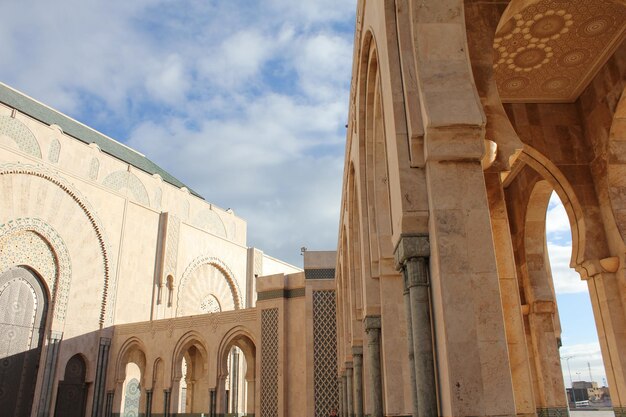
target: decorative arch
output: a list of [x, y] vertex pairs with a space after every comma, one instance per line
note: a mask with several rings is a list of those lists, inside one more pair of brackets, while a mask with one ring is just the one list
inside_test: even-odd
[[239, 347], [245, 355], [248, 366], [248, 373], [252, 372], [253, 375], [255, 371], [256, 351], [257, 342], [252, 332], [247, 328], [241, 325], [238, 325], [229, 330], [224, 336], [220, 342], [217, 354], [217, 362], [218, 375], [224, 375], [228, 373], [226, 366], [226, 360], [231, 348], [235, 346]]
[[525, 145], [523, 152], [520, 155], [520, 161], [525, 163], [535, 170], [542, 177], [549, 182], [563, 203], [569, 219], [572, 236], [572, 255], [569, 267], [576, 268], [585, 261], [586, 237], [586, 223], [582, 207], [572, 186], [560, 170], [546, 157], [532, 147]]
[[[54, 320], [61, 324], [65, 321], [68, 298], [71, 284], [71, 262], [68, 250], [61, 236], [49, 225], [41, 219], [33, 218], [18, 218], [0, 226], [0, 243], [22, 232], [33, 232], [42, 239], [50, 251], [53, 265], [43, 265], [51, 271], [39, 271], [49, 289]], [[13, 250], [6, 254], [0, 249], [0, 271], [22, 264], [28, 265], [33, 263], [19, 251]], [[37, 264], [29, 266], [37, 268]], [[15, 246], [9, 243], [9, 247]]]
[[18, 147], [20, 151], [29, 154], [38, 158], [42, 157], [39, 144], [35, 136], [29, 128], [22, 122], [10, 116], [0, 116], [0, 135], [4, 135], [13, 140]]
[[59, 158], [61, 149], [61, 145], [58, 139], [54, 137], [50, 139], [50, 143], [48, 155], [48, 161], [52, 163], [58, 163]]
[[193, 330], [184, 334], [177, 342], [172, 355], [172, 364], [171, 375], [174, 380], [182, 378], [182, 370], [179, 365], [181, 362], [186, 351], [193, 346], [200, 352], [202, 359], [203, 367], [208, 369], [208, 352], [207, 343], [199, 332]]
[[197, 214], [194, 218], [193, 224], [218, 236], [222, 237], [227, 238], [227, 232], [224, 223], [221, 218], [214, 210], [210, 209], [204, 209]]
[[378, 52], [373, 35], [369, 35], [367, 47], [362, 50], [360, 82], [358, 136], [362, 198], [366, 198], [369, 203], [363, 206], [362, 210], [367, 212], [369, 235], [369, 247], [372, 276], [380, 276], [381, 260], [393, 258], [391, 208], [389, 184], [389, 178], [385, 130], [385, 121], [383, 111], [381, 89], [381, 78], [378, 63]]
[[80, 208], [87, 217], [96, 234], [103, 260], [104, 276], [102, 306], [99, 319], [99, 324], [102, 329], [106, 320], [107, 311], [109, 314], [109, 321], [112, 317], [112, 309], [108, 310], [109, 305], [108, 294], [108, 289], [110, 284], [111, 266], [110, 260], [108, 254], [110, 250], [104, 228], [91, 205], [85, 197], [69, 183], [51, 171], [39, 166], [24, 164], [5, 164], [0, 166], [0, 175], [32, 175], [47, 180], [59, 187], [65, 192], [78, 204]]
[[146, 360], [146, 347], [143, 342], [137, 337], [133, 336], [126, 340], [119, 351], [116, 363], [115, 376], [117, 381], [124, 381], [126, 374], [126, 363], [133, 362], [137, 364], [141, 371], [141, 376], [142, 380], [145, 379], [145, 372], [147, 363]]
[[234, 275], [228, 266], [222, 261], [219, 258], [203, 255], [193, 260], [187, 267], [183, 273], [179, 286], [176, 310], [176, 316], [184, 315], [184, 308], [181, 296], [190, 276], [200, 267], [204, 265], [211, 265], [218, 269], [225, 278], [233, 298], [235, 309], [240, 309], [243, 305], [242, 293], [237, 282], [234, 278]]
[[[256, 341], [250, 329], [240, 325], [230, 329], [221, 340], [218, 348], [216, 370], [217, 368], [217, 380], [218, 412], [227, 412], [230, 407], [233, 407], [229, 410], [234, 413], [243, 411], [247, 414], [253, 413], [255, 409], [256, 399]], [[244, 404], [233, 402], [229, 405], [221, 400], [225, 398], [224, 391], [225, 387], [224, 383], [229, 376], [232, 392], [238, 392], [238, 387], [243, 383], [242, 387], [247, 387], [247, 400]], [[239, 374], [239, 362], [233, 362], [230, 374], [228, 368], [229, 356], [235, 346], [243, 353], [246, 367], [245, 375]]]
[[615, 112], [609, 135], [608, 154], [608, 171], [607, 175], [609, 200], [611, 207], [618, 229], [623, 241], [626, 242], [626, 162], [623, 157], [626, 152], [626, 88], [622, 93]]
[[103, 185], [115, 191], [121, 192], [120, 191], [125, 188], [129, 190], [135, 200], [146, 206], [150, 206], [150, 200], [145, 186], [137, 176], [131, 172], [126, 170], [120, 170], [111, 173], [104, 178], [102, 182]]

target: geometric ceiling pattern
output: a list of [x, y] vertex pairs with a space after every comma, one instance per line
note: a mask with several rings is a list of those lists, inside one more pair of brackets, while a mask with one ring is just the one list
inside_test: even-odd
[[[502, 102], [568, 102], [575, 101], [599, 69], [603, 65], [626, 35], [626, 0], [541, 0], [532, 3], [517, 11], [505, 22], [501, 21], [494, 39], [494, 73]], [[509, 7], [515, 5], [514, 0]]]

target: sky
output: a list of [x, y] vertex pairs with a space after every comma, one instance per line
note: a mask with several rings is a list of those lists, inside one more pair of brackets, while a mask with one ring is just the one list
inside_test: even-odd
[[603, 365], [589, 293], [586, 282], [581, 280], [579, 274], [569, 267], [571, 256], [571, 231], [567, 215], [563, 206], [557, 195], [553, 193], [548, 208], [546, 219], [546, 230], [549, 256], [562, 329], [562, 346], [559, 352], [562, 358], [571, 358], [562, 360], [563, 373], [566, 387], [570, 387], [570, 372], [572, 381], [583, 380], [588, 381], [592, 378], [601, 385], [607, 385], [605, 369]]
[[[337, 238], [355, 19], [356, 0], [325, 0], [305, 1], [283, 0], [108, 0], [49, 0], [3, 1], [0, 16], [0, 80], [42, 102], [142, 152], [213, 204], [230, 209], [248, 222], [248, 244], [296, 265], [301, 265], [300, 247], [305, 246], [311, 250], [335, 250]], [[594, 379], [601, 383], [604, 374], [586, 285], [569, 266], [571, 240], [567, 218], [557, 198], [550, 202], [548, 228], [549, 250], [563, 329], [562, 357], [573, 356], [569, 363], [574, 378], [588, 379], [587, 362], [591, 364]]]
[[2, 3], [0, 19], [0, 81], [140, 151], [213, 204], [233, 211], [248, 222], [248, 244], [300, 267], [302, 245], [312, 250], [332, 250], [336, 248], [352, 58], [356, 0], [264, 0], [260, 2], [248, 0], [56, 0], [52, 2], [24, 0]]

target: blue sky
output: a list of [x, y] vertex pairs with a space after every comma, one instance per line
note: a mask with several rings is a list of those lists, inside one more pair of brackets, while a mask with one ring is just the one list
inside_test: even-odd
[[[354, 28], [356, 0], [265, 0], [261, 2], [248, 0], [57, 0], [50, 2], [23, 0], [2, 3], [0, 18], [0, 80], [106, 134], [136, 148], [212, 202], [224, 208], [231, 208], [248, 222], [249, 244], [295, 264], [301, 264], [300, 246], [321, 250], [336, 248]], [[587, 376], [587, 361], [591, 362], [595, 379], [600, 381], [604, 374], [585, 285], [569, 267], [570, 246], [569, 226], [561, 205], [550, 205], [548, 226], [549, 248], [563, 326], [563, 356], [576, 355], [570, 362], [574, 379], [577, 371]]]
[[286, 0], [243, 1], [179, 0], [60, 0], [52, 2], [25, 1], [3, 3], [0, 16], [0, 80], [143, 153], [213, 203], [232, 210], [248, 221], [248, 243], [290, 263], [301, 264], [300, 246], [312, 249], [334, 249], [336, 245], [352, 55], [356, 0], [321, 0], [301, 2]]
[[[589, 366], [594, 380], [602, 385], [606, 376], [602, 360], [594, 318], [586, 282], [581, 280], [579, 274], [569, 267], [571, 256], [571, 231], [566, 212], [557, 195], [553, 193], [548, 209], [546, 228], [549, 254], [557, 301], [562, 329], [562, 340], [561, 357], [571, 357], [569, 362], [572, 380], [589, 380]], [[564, 377], [566, 386], [570, 387], [570, 376], [567, 368], [566, 361], [562, 361]]]

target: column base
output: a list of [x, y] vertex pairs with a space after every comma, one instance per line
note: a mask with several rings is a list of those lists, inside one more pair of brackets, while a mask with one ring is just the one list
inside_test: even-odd
[[569, 411], [567, 407], [552, 407], [548, 408], [537, 408], [537, 417], [569, 417]]

